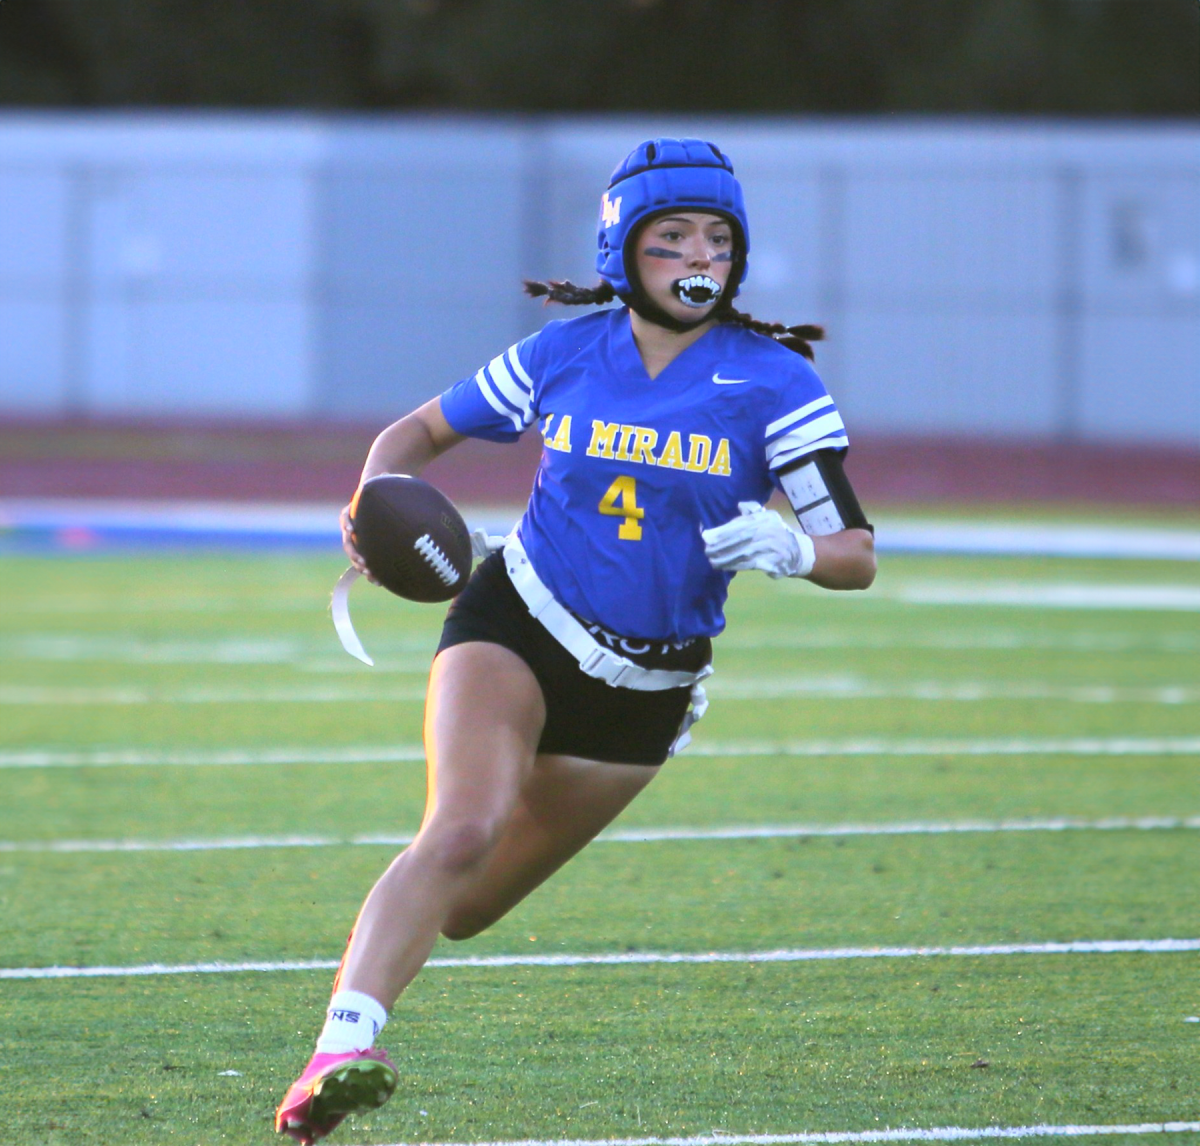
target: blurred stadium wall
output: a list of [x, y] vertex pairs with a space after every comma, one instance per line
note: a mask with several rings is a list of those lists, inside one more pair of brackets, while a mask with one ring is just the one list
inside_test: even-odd
[[753, 239], [744, 308], [763, 318], [824, 323], [829, 331], [819, 368], [856, 431], [874, 434], [1200, 449], [1200, 126], [960, 119], [565, 118], [549, 117], [76, 114], [0, 115], [0, 419], [129, 418], [381, 423], [435, 394], [562, 310], [546, 310], [521, 295], [522, 277], [567, 277], [590, 284], [598, 199], [614, 163], [639, 140], [664, 133], [713, 138], [732, 155], [747, 192]]

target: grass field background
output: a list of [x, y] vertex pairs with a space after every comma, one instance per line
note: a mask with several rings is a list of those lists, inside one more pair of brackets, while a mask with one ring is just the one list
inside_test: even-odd
[[[615, 826], [628, 838], [599, 841], [489, 933], [434, 955], [685, 953], [1198, 938], [1200, 850], [1200, 567], [1197, 563], [890, 557], [871, 593], [838, 595], [749, 575], [738, 578], [696, 749], [675, 760]], [[355, 620], [378, 667], [360, 666], [337, 648], [326, 604], [341, 563], [332, 555], [0, 557], [0, 962], [6, 969], [336, 959], [362, 897], [396, 848], [355, 839], [411, 833], [419, 823], [425, 778], [418, 756], [424, 678], [442, 610], [407, 604], [364, 585], [354, 589]], [[478, 1141], [879, 1130], [885, 1127], [1112, 1125], [1200, 1118], [1200, 984], [1196, 954], [1143, 952], [609, 966], [429, 967], [402, 1000], [382, 1040], [401, 1068], [402, 1087], [390, 1105], [339, 1130], [333, 1142]], [[0, 979], [0, 1142], [32, 1145], [269, 1142], [274, 1103], [308, 1057], [331, 979], [329, 971]], [[790, 831], [760, 838], [709, 838], [717, 828]], [[1007, 585], [1024, 604], [970, 603]], [[1031, 822], [1067, 818], [1060, 831]]]

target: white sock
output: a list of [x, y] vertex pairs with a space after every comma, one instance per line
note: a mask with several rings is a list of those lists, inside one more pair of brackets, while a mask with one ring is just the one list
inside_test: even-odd
[[369, 1049], [386, 1022], [387, 1014], [383, 1006], [373, 998], [363, 993], [350, 990], [339, 990], [331, 998], [324, 1027], [316, 1043], [316, 1051], [322, 1053], [343, 1053]]

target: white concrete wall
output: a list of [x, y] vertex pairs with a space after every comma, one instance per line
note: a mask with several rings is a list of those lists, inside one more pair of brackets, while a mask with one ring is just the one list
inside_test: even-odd
[[434, 394], [551, 316], [519, 293], [522, 276], [592, 280], [597, 201], [613, 166], [637, 141], [660, 133], [713, 137], [731, 154], [746, 190], [752, 233], [750, 279], [741, 303], [759, 317], [824, 322], [831, 332], [817, 363], [855, 430], [1200, 445], [1200, 130], [1187, 127], [972, 121], [580, 119], [560, 118], [57, 115], [0, 115], [0, 413], [389, 418]]

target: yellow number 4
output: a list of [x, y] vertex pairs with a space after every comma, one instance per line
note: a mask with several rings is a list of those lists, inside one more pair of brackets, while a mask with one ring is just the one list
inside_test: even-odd
[[623, 475], [616, 478], [602, 498], [598, 507], [601, 514], [625, 518], [618, 529], [618, 538], [624, 540], [639, 540], [643, 537], [640, 522], [645, 516], [645, 511], [636, 504], [636, 481], [632, 476]]

